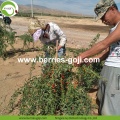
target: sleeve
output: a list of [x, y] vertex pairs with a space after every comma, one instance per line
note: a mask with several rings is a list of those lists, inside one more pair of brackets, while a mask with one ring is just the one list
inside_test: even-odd
[[35, 43], [37, 40], [39, 40], [39, 39], [41, 35], [42, 31], [43, 30], [39, 29], [33, 34], [33, 39]]
[[58, 34], [58, 36], [60, 40], [59, 46], [60, 44], [60, 46], [64, 46], [65, 45], [67, 40], [65, 35], [58, 25], [56, 24], [54, 24], [54, 31], [57, 36]]

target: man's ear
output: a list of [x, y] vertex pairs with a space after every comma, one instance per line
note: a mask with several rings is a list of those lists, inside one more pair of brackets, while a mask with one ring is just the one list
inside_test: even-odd
[[111, 14], [116, 14], [117, 9], [113, 6], [112, 5], [109, 9], [110, 12], [111, 10]]
[[109, 9], [113, 11], [118, 9], [115, 8], [117, 7], [112, 6], [109, 8]]

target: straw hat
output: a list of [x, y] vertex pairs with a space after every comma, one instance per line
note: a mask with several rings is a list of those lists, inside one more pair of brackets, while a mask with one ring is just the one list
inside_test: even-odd
[[29, 22], [28, 28], [28, 32], [32, 35], [33, 34], [39, 29], [44, 29], [46, 25], [46, 22], [42, 20], [41, 21], [35, 18], [32, 18]]

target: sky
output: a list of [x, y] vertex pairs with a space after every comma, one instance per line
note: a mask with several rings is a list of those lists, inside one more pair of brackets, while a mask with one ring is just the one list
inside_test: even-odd
[[[33, 0], [33, 4], [47, 7], [53, 9], [61, 10], [75, 13], [79, 14], [90, 15], [94, 15], [94, 8], [97, 3], [99, 0]], [[27, 4], [31, 4], [31, 0], [12, 0], [14, 1], [18, 4], [26, 5]], [[114, 0], [118, 6], [118, 7], [120, 11], [120, 0]], [[1, 0], [4, 1], [6, 0]]]

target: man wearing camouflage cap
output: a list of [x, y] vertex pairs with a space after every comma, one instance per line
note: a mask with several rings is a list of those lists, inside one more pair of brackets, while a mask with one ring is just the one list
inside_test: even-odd
[[[100, 60], [105, 60], [105, 62], [103, 68], [101, 72], [101, 78], [99, 81], [99, 87], [97, 95], [97, 97], [99, 101], [99, 114], [104, 115], [120, 115], [120, 13], [114, 1], [112, 0], [100, 0], [100, 1], [96, 6], [94, 10], [97, 16], [96, 19], [97, 20], [101, 19], [101, 20], [104, 24], [114, 27], [110, 30], [110, 34], [104, 39], [93, 46], [93, 47], [86, 51], [80, 54], [77, 58], [77, 59], [81, 59], [83, 60], [92, 56], [97, 55], [95, 58], [100, 58]], [[75, 65], [78, 66], [82, 65], [82, 63], [80, 63], [76, 62]]]

